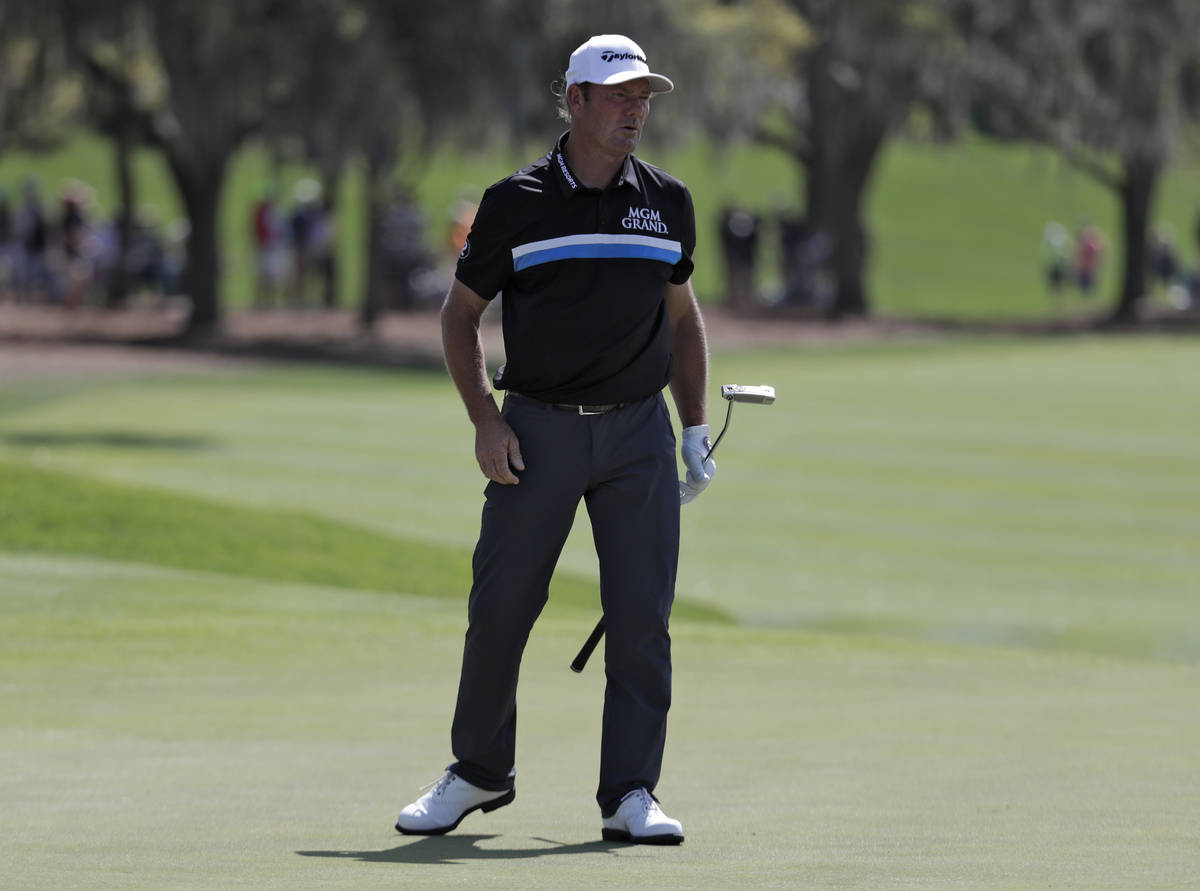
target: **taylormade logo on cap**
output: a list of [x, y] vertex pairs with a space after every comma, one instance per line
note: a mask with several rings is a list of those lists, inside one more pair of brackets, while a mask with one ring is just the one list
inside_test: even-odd
[[643, 55], [630, 52], [619, 53], [614, 51], [605, 51], [601, 53], [601, 57], [604, 62], [608, 62], [624, 60], [636, 60], [647, 65], [647, 61]]
[[648, 79], [653, 92], [668, 92], [673, 90], [673, 82], [665, 76], [650, 72], [646, 57], [640, 46], [623, 35], [599, 35], [591, 38], [572, 53], [566, 74], [566, 84], [591, 83], [610, 85], [643, 78]]

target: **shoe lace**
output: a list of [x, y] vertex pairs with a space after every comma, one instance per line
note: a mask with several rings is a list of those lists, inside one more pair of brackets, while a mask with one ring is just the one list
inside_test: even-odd
[[457, 777], [450, 771], [446, 771], [444, 774], [434, 781], [433, 781], [419, 788], [421, 792], [425, 792], [431, 789], [433, 790], [432, 795], [439, 797], [443, 794], [448, 785]]
[[622, 801], [635, 796], [642, 808], [644, 813], [649, 816], [660, 810], [657, 802], [649, 792], [643, 788], [638, 788], [626, 794]]

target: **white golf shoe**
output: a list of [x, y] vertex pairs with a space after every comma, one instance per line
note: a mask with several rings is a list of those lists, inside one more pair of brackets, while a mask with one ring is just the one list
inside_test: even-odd
[[638, 844], [677, 845], [684, 841], [681, 823], [665, 815], [652, 795], [643, 787], [627, 793], [622, 799], [617, 811], [610, 817], [603, 817], [602, 838], [609, 841], [624, 841]]
[[481, 789], [448, 770], [438, 780], [422, 788], [427, 792], [414, 802], [403, 809], [394, 826], [399, 832], [409, 835], [440, 835], [455, 829], [466, 815], [476, 810], [489, 812], [511, 803], [515, 797], [515, 789], [497, 791]]

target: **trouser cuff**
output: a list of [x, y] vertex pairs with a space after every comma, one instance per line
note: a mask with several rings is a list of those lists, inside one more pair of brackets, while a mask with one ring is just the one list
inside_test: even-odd
[[462, 779], [479, 788], [489, 791], [507, 791], [514, 788], [515, 782], [515, 769], [510, 771], [507, 777], [503, 780], [497, 781], [494, 776], [489, 776], [481, 772], [468, 763], [458, 761], [447, 768]]

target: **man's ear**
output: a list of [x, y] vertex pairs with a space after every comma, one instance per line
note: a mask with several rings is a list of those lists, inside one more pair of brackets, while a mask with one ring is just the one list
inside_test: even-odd
[[582, 89], [579, 84], [572, 84], [567, 89], [567, 100], [569, 108], [573, 111], [581, 108], [586, 100]]

